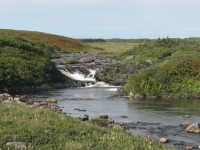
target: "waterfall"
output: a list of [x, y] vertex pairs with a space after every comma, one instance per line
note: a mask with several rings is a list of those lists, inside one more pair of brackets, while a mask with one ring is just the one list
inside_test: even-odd
[[84, 74], [79, 71], [80, 70], [74, 69], [73, 73], [70, 72], [65, 68], [60, 69], [62, 68], [58, 69], [65, 75], [72, 79], [76, 81], [80, 81], [85, 82], [87, 88], [88, 87], [115, 87], [117, 86], [112, 86], [104, 82], [97, 82], [94, 77], [96, 70], [94, 69], [87, 69], [89, 72], [89, 74], [87, 75]]
[[96, 70], [89, 69], [87, 70], [91, 73], [90, 74], [86, 76], [86, 75], [77, 71], [76, 71], [73, 73], [71, 73], [66, 69], [63, 70], [59, 69], [62, 73], [72, 79], [77, 81], [88, 82], [96, 82], [95, 77], [94, 79], [94, 75], [96, 71]]

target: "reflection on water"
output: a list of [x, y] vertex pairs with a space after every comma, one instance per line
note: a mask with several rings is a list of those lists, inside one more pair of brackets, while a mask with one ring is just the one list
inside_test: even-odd
[[[34, 95], [29, 95], [34, 99], [40, 101], [45, 101], [49, 97], [55, 97], [58, 101], [58, 105], [62, 108], [64, 112], [71, 113], [72, 118], [82, 113], [86, 113], [92, 118], [98, 117], [100, 115], [108, 115], [117, 122], [122, 122], [133, 127], [131, 131], [134, 134], [146, 135], [151, 136], [157, 139], [163, 136], [170, 139], [174, 143], [178, 141], [183, 141], [186, 143], [196, 144], [200, 143], [199, 134], [195, 134], [187, 133], [182, 129], [180, 125], [184, 122], [192, 122], [190, 123], [200, 122], [200, 116], [199, 118], [200, 110], [200, 104], [198, 100], [159, 100], [150, 99], [142, 100], [128, 100], [124, 98], [119, 98], [111, 97], [111, 95], [116, 88], [117, 87], [95, 87], [91, 88], [85, 88], [65, 89], [61, 89], [48, 92], [38, 93]], [[191, 115], [191, 118], [186, 118], [182, 117], [186, 114]], [[85, 112], [81, 112], [75, 109], [87, 110]], [[127, 118], [120, 118], [124, 115], [129, 117]], [[140, 123], [137, 125], [133, 124], [137, 121]]]

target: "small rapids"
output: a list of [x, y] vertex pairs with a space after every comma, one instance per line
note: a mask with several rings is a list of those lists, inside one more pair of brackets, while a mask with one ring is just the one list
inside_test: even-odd
[[75, 73], [70, 73], [67, 69], [63, 70], [59, 69], [62, 73], [72, 79], [77, 81], [90, 82], [91, 81], [92, 82], [96, 82], [95, 78], [94, 80], [94, 75], [96, 71], [96, 70], [89, 69], [87, 70], [91, 73], [90, 74], [86, 76], [85, 74], [78, 72], [80, 71], [73, 72]]

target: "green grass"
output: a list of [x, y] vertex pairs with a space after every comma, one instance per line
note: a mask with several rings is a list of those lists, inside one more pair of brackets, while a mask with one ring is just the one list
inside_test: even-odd
[[103, 49], [101, 50], [92, 50], [93, 54], [94, 52], [99, 53], [113, 54], [117, 54], [119, 55], [124, 52], [135, 47], [139, 46], [140, 43], [139, 42], [137, 43], [131, 41], [127, 42], [123, 41], [124, 42], [89, 42], [85, 43], [93, 47], [98, 47]]
[[82, 122], [69, 116], [61, 115], [57, 114], [50, 110], [26, 106], [13, 103], [9, 104], [1, 103], [0, 101], [0, 118], [1, 116], [0, 125], [0, 148], [5, 150], [8, 149], [14, 149], [5, 145], [8, 142], [25, 142], [28, 150], [41, 150], [45, 149], [52, 150], [64, 150], [77, 149], [84, 150], [82, 149], [101, 150], [105, 149], [114, 150], [120, 149], [127, 150], [147, 150], [152, 149], [156, 150], [165, 149], [170, 149], [163, 146], [157, 143], [153, 140], [146, 138], [142, 138], [137, 136], [133, 136], [129, 133], [119, 130], [114, 130], [100, 127], [89, 122]]

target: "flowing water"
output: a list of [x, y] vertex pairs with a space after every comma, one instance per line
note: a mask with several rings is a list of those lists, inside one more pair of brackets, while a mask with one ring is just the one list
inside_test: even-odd
[[[187, 133], [181, 125], [184, 122], [189, 122], [194, 123], [200, 121], [200, 117], [197, 112], [199, 112], [199, 101], [166, 100], [131, 100], [123, 98], [117, 98], [110, 96], [116, 89], [116, 87], [110, 87], [106, 85], [102, 88], [103, 83], [101, 83], [101, 87], [88, 87], [84, 88], [64, 89], [60, 89], [47, 92], [39, 93], [35, 95], [30, 96], [36, 100], [43, 101], [50, 97], [55, 97], [58, 101], [57, 105], [61, 107], [64, 112], [70, 113], [73, 118], [83, 113], [89, 114], [90, 119], [98, 117], [100, 115], [107, 115], [111, 118], [115, 120], [115, 122], [120, 122], [124, 123], [130, 127], [130, 132], [134, 134], [153, 137], [157, 140], [163, 136], [171, 141], [166, 145], [173, 145], [180, 149], [186, 145], [191, 145], [195, 146], [200, 144], [200, 134]], [[187, 114], [191, 115], [191, 118], [184, 118], [183, 116]], [[74, 109], [76, 109], [85, 110], [82, 112]], [[123, 118], [120, 116], [126, 116], [129, 118]], [[135, 122], [140, 122], [136, 125]]]
[[[124, 98], [117, 98], [110, 95], [117, 90], [117, 87], [109, 85], [103, 82], [98, 82], [95, 84], [93, 84], [94, 81], [93, 76], [96, 71], [90, 70], [91, 74], [87, 77], [82, 74], [76, 72], [72, 74], [65, 70], [61, 70], [64, 74], [73, 79], [84, 81], [84, 80], [93, 82], [86, 87], [78, 88], [59, 89], [51, 91], [34, 94], [30, 95], [30, 97], [36, 100], [41, 101], [46, 101], [47, 98], [51, 97], [55, 97], [58, 101], [57, 105], [61, 107], [63, 111], [69, 114], [73, 117], [80, 115], [81, 113], [85, 113], [89, 115], [90, 119], [98, 117], [100, 115], [107, 115], [116, 122], [122, 122], [130, 128], [130, 132], [133, 134], [152, 137], [157, 140], [162, 137], [169, 139], [169, 142], [165, 145], [172, 145], [178, 149], [185, 149], [185, 145], [190, 145], [195, 146], [200, 145], [200, 134], [189, 133], [185, 132], [185, 128], [180, 125], [184, 122], [192, 122], [190, 123], [200, 122], [200, 104], [198, 100], [147, 100], [132, 100]], [[191, 118], [184, 118], [183, 115], [191, 115]], [[84, 111], [85, 112], [78, 111], [77, 109]]]

